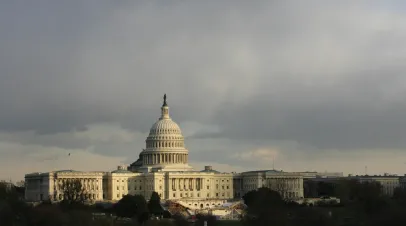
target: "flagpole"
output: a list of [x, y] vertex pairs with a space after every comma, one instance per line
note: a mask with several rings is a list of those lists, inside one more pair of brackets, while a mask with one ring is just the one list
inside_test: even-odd
[[71, 153], [68, 153], [68, 169], [71, 170], [73, 169], [70, 169], [71, 165], [71, 157], [70, 159]]

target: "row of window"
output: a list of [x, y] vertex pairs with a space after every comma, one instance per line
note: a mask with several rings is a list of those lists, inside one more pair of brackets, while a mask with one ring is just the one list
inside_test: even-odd
[[[186, 197], [190, 197], [193, 198], [193, 193], [190, 193], [190, 196], [189, 193], [180, 193], [179, 196], [180, 194], [180, 198]], [[223, 192], [222, 194], [221, 192], [221, 197], [225, 197], [226, 194]], [[215, 196], [216, 197], [220, 197], [220, 193], [216, 193]], [[173, 198], [176, 198], [177, 197], [175, 192], [174, 194], [173, 192]], [[207, 193], [206, 196], [208, 198], [210, 197], [210, 193]], [[227, 191], [227, 197], [231, 196], [230, 195], [229, 191], [228, 193]], [[200, 197], [200, 193], [197, 193], [197, 197], [199, 198]]]
[[180, 131], [176, 129], [155, 129], [151, 130], [151, 133], [167, 133], [176, 134], [180, 134]]

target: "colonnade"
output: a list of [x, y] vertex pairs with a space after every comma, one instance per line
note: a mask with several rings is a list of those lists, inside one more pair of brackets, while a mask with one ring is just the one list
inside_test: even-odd
[[165, 164], [178, 164], [176, 163], [183, 164], [187, 164], [188, 160], [188, 154], [172, 153], [158, 153], [156, 154], [147, 154], [143, 155], [143, 164], [146, 165]]
[[269, 178], [271, 179], [267, 179], [267, 184], [271, 186], [276, 186], [277, 188], [281, 188], [287, 190], [292, 190], [299, 189], [304, 186], [303, 185], [302, 182], [303, 180], [299, 178]]
[[191, 191], [196, 190], [198, 191], [203, 189], [204, 183], [204, 179], [202, 178], [172, 178], [171, 180], [171, 184], [170, 189], [173, 191], [179, 190], [182, 191]]
[[146, 146], [148, 148], [175, 148], [184, 147], [184, 142], [183, 140], [180, 140], [176, 141], [147, 141]]
[[303, 179], [299, 178], [269, 178], [271, 179], [267, 179], [267, 183], [266, 186], [274, 190], [278, 191], [281, 195], [282, 197], [289, 198], [296, 198], [301, 197], [303, 196], [302, 192], [303, 188]]
[[54, 197], [51, 199], [57, 200], [57, 199], [61, 200], [65, 197], [63, 197], [63, 192], [68, 183], [75, 183], [75, 181], [80, 181], [80, 182], [82, 186], [83, 190], [80, 195], [84, 197], [82, 198], [88, 199], [92, 199], [94, 200], [102, 198], [101, 196], [102, 192], [102, 179], [88, 178], [57, 178], [59, 179], [54, 179]]
[[102, 181], [94, 178], [61, 178], [59, 179], [55, 179], [54, 182], [55, 190], [59, 190], [63, 189], [63, 186], [70, 182], [80, 181], [81, 184], [83, 189], [88, 190], [101, 190]]

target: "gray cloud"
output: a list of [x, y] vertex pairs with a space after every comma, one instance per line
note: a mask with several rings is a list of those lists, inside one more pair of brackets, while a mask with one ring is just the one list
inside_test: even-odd
[[[129, 162], [138, 155], [150, 126], [158, 118], [162, 95], [167, 92], [173, 118], [185, 128], [193, 161], [216, 162], [220, 164], [237, 161], [226, 156], [273, 147], [285, 152], [321, 153], [326, 150], [348, 152], [375, 149], [405, 149], [406, 145], [402, 135], [406, 132], [405, 88], [406, 28], [405, 4], [400, 1], [343, 1], [337, 2], [313, 1], [299, 2], [295, 1], [248, 3], [244, 1], [220, 2], [151, 2], [71, 1], [62, 3], [39, 1], [34, 4], [21, 4], [14, 2], [0, 3], [0, 108], [0, 142], [13, 142], [21, 144], [72, 149], [91, 149], [100, 154], [112, 156], [128, 156]], [[81, 132], [98, 133], [88, 126], [111, 123], [134, 135], [134, 142], [118, 140], [93, 140], [87, 137], [74, 137]], [[240, 158], [239, 164], [247, 166], [251, 164]]]

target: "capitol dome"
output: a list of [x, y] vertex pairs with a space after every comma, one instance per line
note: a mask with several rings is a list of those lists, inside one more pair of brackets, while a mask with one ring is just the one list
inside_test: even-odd
[[166, 97], [165, 95], [164, 103], [161, 109], [161, 116], [158, 121], [154, 123], [150, 130], [149, 135], [146, 140], [146, 146], [147, 150], [158, 149], [169, 149], [184, 148], [184, 138], [182, 134], [181, 130], [177, 123], [172, 120], [169, 115], [169, 108], [166, 102]]
[[142, 161], [142, 165], [138, 167], [134, 163], [132, 168], [135, 170], [135, 168], [142, 171], [163, 171], [184, 171], [193, 169], [188, 164], [188, 151], [185, 147], [184, 140], [181, 130], [177, 123], [170, 118], [169, 111], [169, 107], [167, 104], [165, 94], [164, 98], [164, 102], [161, 108], [161, 117], [152, 126], [146, 141], [146, 148], [141, 152], [139, 161]]

